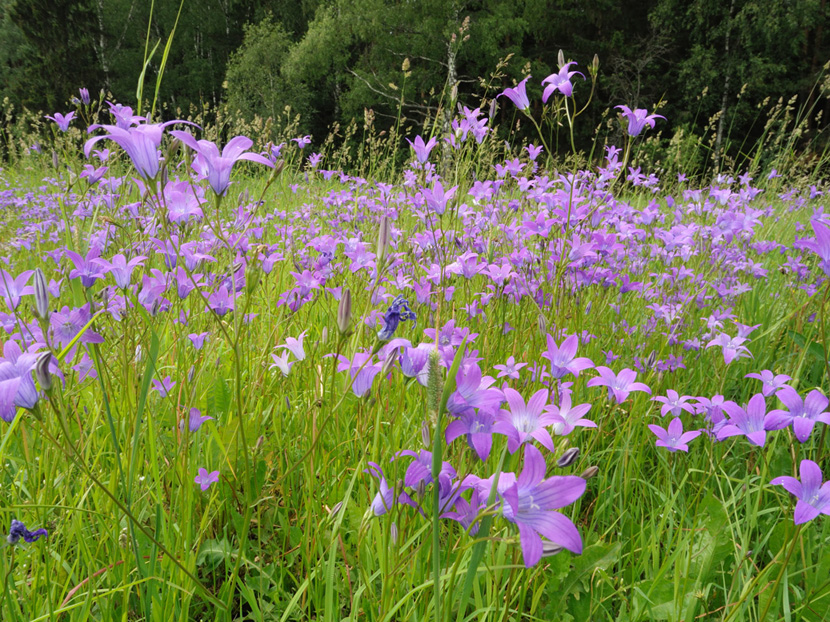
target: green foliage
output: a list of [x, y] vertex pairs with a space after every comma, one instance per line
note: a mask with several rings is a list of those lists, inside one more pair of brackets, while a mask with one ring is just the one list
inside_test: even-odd
[[233, 53], [229, 61], [226, 75], [227, 101], [231, 110], [239, 111], [243, 116], [250, 119], [257, 115], [276, 119], [287, 105], [301, 113], [309, 113], [308, 100], [304, 86], [286, 79], [283, 74], [283, 64], [291, 46], [291, 39], [283, 27], [269, 16], [258, 23], [245, 26], [244, 40], [239, 49]]

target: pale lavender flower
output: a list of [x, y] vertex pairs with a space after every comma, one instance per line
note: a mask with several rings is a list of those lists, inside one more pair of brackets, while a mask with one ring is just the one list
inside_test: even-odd
[[425, 143], [422, 137], [417, 135], [414, 142], [406, 139], [413, 150], [417, 161], [422, 164], [428, 162], [430, 153], [437, 143], [437, 139], [435, 137], [431, 137], [428, 142]]
[[176, 382], [172, 380], [170, 376], [168, 375], [160, 381], [156, 379], [152, 379], [153, 390], [157, 391], [161, 397], [167, 397], [172, 390], [176, 383]]
[[660, 118], [665, 120], [664, 116], [656, 114], [648, 115], [647, 109], [636, 109], [632, 111], [630, 108], [624, 105], [619, 105], [615, 107], [620, 109], [623, 117], [627, 118], [628, 122], [628, 126], [627, 133], [632, 137], [638, 136], [647, 124], [650, 128], [655, 128], [655, 119]]
[[532, 76], [528, 75], [513, 88], [506, 88], [498, 97], [504, 96], [510, 99], [516, 106], [519, 110], [523, 111], [529, 108], [530, 104], [526, 89], [526, 83]]
[[46, 115], [45, 118], [49, 119], [55, 122], [61, 132], [65, 132], [69, 130], [69, 126], [75, 115], [74, 111], [64, 115], [60, 113], [55, 113], [54, 116]]
[[771, 370], [764, 370], [759, 373], [750, 373], [744, 376], [747, 378], [759, 379], [762, 383], [762, 394], [766, 397], [771, 395], [783, 387], [785, 387], [787, 382], [792, 378], [788, 375], [782, 374], [775, 375]]
[[230, 175], [232, 168], [237, 161], [244, 160], [260, 163], [273, 169], [274, 164], [267, 158], [255, 153], [246, 153], [254, 143], [250, 138], [243, 136], [236, 136], [228, 142], [220, 153], [216, 144], [207, 140], [196, 140], [189, 132], [174, 130], [170, 134], [192, 149], [197, 155], [192, 165], [195, 171], [206, 178], [212, 190], [218, 195], [224, 195], [230, 184]]
[[661, 416], [665, 417], [669, 413], [675, 417], [679, 417], [684, 410], [690, 413], [694, 413], [693, 405], [686, 403], [693, 397], [689, 396], [680, 396], [676, 391], [669, 389], [666, 396], [657, 396], [652, 398], [652, 401], [656, 401], [662, 403], [661, 412]]
[[643, 383], [635, 381], [638, 373], [628, 368], [623, 369], [616, 375], [609, 367], [599, 366], [595, 370], [600, 373], [600, 377], [594, 378], [588, 381], [587, 386], [591, 387], [596, 386], [607, 386], [609, 398], [613, 396], [619, 404], [624, 402], [632, 391], [642, 391], [651, 394], [650, 388]]
[[205, 468], [199, 468], [198, 475], [194, 478], [194, 482], [200, 486], [202, 491], [206, 491], [213, 484], [219, 482], [219, 471], [208, 472]]
[[658, 438], [655, 444], [658, 447], [663, 447], [672, 452], [678, 451], [688, 452], [688, 443], [698, 437], [703, 432], [700, 430], [684, 432], [682, 422], [679, 417], [675, 417], [670, 422], [667, 430], [657, 425], [648, 425], [649, 428]]
[[528, 365], [525, 363], [516, 363], [514, 357], [510, 356], [504, 365], [494, 365], [493, 368], [499, 371], [497, 378], [508, 377], [512, 379], [520, 379], [519, 370]]
[[564, 64], [557, 73], [552, 74], [546, 77], [542, 82], [543, 85], [548, 84], [543, 92], [543, 102], [547, 102], [551, 95], [557, 90], [566, 97], [573, 97], [573, 86], [570, 79], [575, 75], [579, 75], [585, 79], [585, 75], [577, 71], [569, 71], [570, 66], [576, 64], [572, 61]]

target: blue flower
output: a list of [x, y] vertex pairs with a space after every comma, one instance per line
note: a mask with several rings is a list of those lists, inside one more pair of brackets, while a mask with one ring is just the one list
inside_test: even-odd
[[16, 519], [12, 519], [7, 541], [10, 545], [14, 545], [18, 543], [21, 537], [22, 537], [25, 542], [32, 543], [36, 541], [42, 536], [48, 536], [48, 532], [43, 528], [30, 532], [23, 523]]
[[388, 341], [394, 334], [400, 321], [412, 320], [416, 324], [417, 320], [416, 314], [411, 310], [408, 301], [400, 295], [395, 298], [384, 316], [384, 327], [378, 334], [378, 339], [382, 341]]

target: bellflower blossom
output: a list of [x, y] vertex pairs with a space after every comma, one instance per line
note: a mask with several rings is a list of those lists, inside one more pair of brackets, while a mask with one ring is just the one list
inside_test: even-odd
[[437, 139], [435, 137], [431, 137], [428, 142], [425, 143], [422, 137], [417, 135], [414, 142], [406, 139], [415, 153], [416, 160], [421, 164], [425, 164], [429, 159], [430, 153], [437, 143]]
[[190, 122], [179, 120], [173, 120], [162, 123], [154, 124], [143, 124], [133, 127], [124, 128], [111, 125], [96, 125], [90, 126], [90, 131], [99, 128], [105, 129], [108, 133], [87, 140], [84, 146], [84, 154], [88, 159], [93, 146], [101, 140], [109, 139], [120, 145], [130, 158], [139, 176], [146, 180], [152, 180], [157, 176], [160, 168], [160, 158], [159, 151], [164, 129], [170, 125], [179, 124], [196, 125]]
[[506, 88], [498, 97], [504, 96], [511, 100], [519, 110], [523, 111], [527, 110], [530, 106], [529, 98], [526, 92], [526, 83], [532, 76], [528, 75], [513, 88]]
[[800, 462], [801, 481], [789, 476], [779, 476], [770, 481], [771, 485], [781, 485], [798, 499], [794, 515], [794, 523], [798, 525], [812, 520], [821, 514], [830, 515], [830, 481], [822, 483], [822, 474], [819, 466], [811, 460], [805, 459]]
[[250, 138], [243, 136], [238, 136], [230, 140], [225, 146], [220, 154], [219, 149], [215, 143], [207, 140], [196, 140], [189, 132], [174, 130], [170, 134], [192, 149], [197, 155], [193, 162], [193, 169], [198, 173], [206, 178], [211, 188], [217, 195], [221, 196], [225, 194], [230, 184], [230, 177], [231, 169], [237, 161], [244, 160], [260, 163], [273, 169], [274, 165], [268, 158], [256, 153], [246, 153], [254, 143]]
[[49, 119], [55, 122], [61, 132], [65, 132], [69, 130], [69, 125], [75, 116], [75, 112], [68, 112], [67, 116], [60, 113], [55, 113], [54, 116], [48, 115], [45, 116], [46, 119]]
[[573, 86], [570, 79], [577, 74], [585, 78], [583, 73], [576, 71], [569, 71], [570, 66], [576, 64], [574, 61], [563, 64], [558, 73], [554, 73], [548, 76], [542, 81], [542, 85], [547, 85], [543, 92], [543, 102], [547, 103], [548, 100], [553, 93], [558, 91], [566, 97], [573, 97]]
[[627, 131], [630, 137], [635, 137], [639, 135], [647, 124], [653, 129], [655, 126], [655, 119], [660, 118], [665, 120], [664, 116], [656, 114], [647, 115], [647, 109], [636, 109], [632, 111], [630, 108], [624, 105], [615, 106], [622, 111], [621, 115], [627, 119], [629, 123]]
[[[504, 518], [518, 527], [524, 563], [528, 568], [538, 563], [543, 553], [543, 544], [541, 536], [576, 554], [582, 553], [582, 540], [576, 527], [569, 518], [556, 511], [576, 501], [586, 490], [586, 480], [576, 476], [555, 476], [545, 479], [546, 463], [540, 451], [532, 445], [526, 445], [524, 468], [517, 479], [513, 473], [503, 474], [498, 483], [499, 491], [504, 500], [502, 512]], [[489, 491], [490, 481], [482, 480], [479, 484]]]

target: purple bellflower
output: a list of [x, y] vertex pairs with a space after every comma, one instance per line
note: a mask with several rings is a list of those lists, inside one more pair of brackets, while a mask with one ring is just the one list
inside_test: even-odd
[[564, 340], [560, 346], [557, 345], [552, 336], [548, 333], [547, 337], [547, 351], [541, 356], [551, 362], [551, 377], [558, 379], [562, 378], [569, 373], [577, 377], [580, 371], [594, 367], [593, 363], [590, 359], [583, 357], [575, 358], [579, 341], [576, 334], [571, 335]]
[[548, 389], [541, 389], [531, 396], [527, 403], [517, 391], [507, 387], [503, 391], [510, 410], [503, 409], [497, 414], [493, 432], [507, 436], [508, 440], [508, 449], [512, 455], [522, 444], [531, 439], [535, 439], [550, 451], [554, 451], [553, 441], [546, 427], [554, 424], [558, 417], [546, 410], [548, 395]]
[[794, 515], [794, 523], [798, 525], [809, 521], [822, 514], [830, 515], [830, 482], [822, 482], [822, 474], [819, 466], [811, 460], [805, 459], [800, 462], [801, 481], [793, 477], [787, 476], [779, 476], [770, 481], [771, 485], [781, 485], [798, 499]]
[[519, 110], [524, 111], [528, 109], [530, 105], [529, 99], [526, 90], [526, 83], [532, 76], [528, 75], [513, 88], [506, 88], [498, 97], [504, 96], [511, 100]]
[[414, 152], [417, 161], [422, 164], [428, 162], [430, 153], [437, 143], [437, 139], [432, 136], [426, 144], [420, 135], [417, 135], [414, 141], [407, 140]]
[[830, 276], [830, 227], [816, 219], [813, 219], [811, 224], [816, 237], [815, 241], [806, 242], [805, 245], [811, 250], [818, 255], [819, 261], [819, 268], [823, 271], [825, 275]]
[[219, 482], [219, 471], [208, 472], [205, 468], [199, 468], [198, 475], [194, 478], [194, 482], [200, 486], [202, 491], [206, 491], [213, 484]]
[[796, 390], [791, 387], [787, 386], [776, 393], [776, 397], [787, 407], [788, 411], [774, 410], [769, 413], [784, 417], [788, 423], [792, 424], [794, 434], [799, 441], [803, 443], [807, 441], [812, 432], [816, 422], [820, 422], [830, 426], [830, 414], [826, 410], [828, 406], [828, 398], [817, 390], [811, 391], [803, 401]]
[[193, 163], [193, 168], [200, 174], [206, 177], [211, 188], [216, 194], [221, 196], [225, 194], [230, 184], [230, 177], [231, 169], [237, 161], [244, 160], [260, 163], [273, 169], [274, 165], [268, 158], [256, 153], [246, 153], [254, 143], [250, 138], [243, 136], [238, 136], [230, 140], [220, 153], [216, 144], [207, 140], [196, 140], [189, 132], [174, 130], [170, 134], [193, 150], [197, 155]]
[[576, 64], [572, 61], [564, 64], [559, 70], [558, 73], [554, 73], [548, 76], [542, 81], [542, 85], [547, 85], [544, 90], [542, 100], [546, 103], [552, 94], [557, 91], [566, 97], [573, 97], [573, 86], [570, 79], [577, 74], [585, 78], [583, 73], [576, 71], [569, 71], [570, 66]]
[[635, 137], [639, 135], [647, 124], [653, 129], [655, 126], [655, 119], [660, 118], [665, 120], [664, 116], [656, 114], [647, 115], [647, 109], [636, 109], [632, 111], [628, 106], [622, 105], [615, 106], [622, 111], [621, 115], [629, 121], [627, 132], [631, 137]]
[[638, 373], [628, 368], [623, 369], [616, 375], [610, 368], [603, 366], [599, 366], [595, 369], [601, 375], [588, 381], [587, 386], [591, 387], [596, 386], [607, 386], [609, 398], [613, 396], [619, 404], [624, 402], [632, 391], [642, 391], [651, 394], [650, 388], [643, 383], [635, 381]]
[[19, 306], [21, 296], [34, 294], [34, 288], [28, 285], [28, 282], [34, 272], [33, 270], [22, 271], [17, 277], [14, 277], [4, 269], [0, 269], [0, 295], [5, 301], [11, 310], [15, 310]]
[[75, 115], [74, 111], [64, 115], [60, 113], [55, 113], [54, 116], [48, 115], [45, 116], [46, 119], [49, 119], [55, 122], [61, 132], [65, 132], [69, 130], [69, 126]]
[[181, 123], [194, 124], [179, 120], [173, 120], [162, 123], [156, 124], [144, 124], [134, 127], [124, 128], [110, 125], [90, 126], [90, 131], [99, 127], [105, 129], [108, 133], [87, 140], [84, 146], [84, 154], [88, 159], [93, 146], [98, 142], [105, 139], [112, 140], [121, 146], [130, 158], [139, 176], [146, 180], [152, 180], [157, 176], [160, 168], [160, 159], [159, 150], [164, 129], [173, 124]]
[[764, 396], [760, 393], [753, 396], [749, 401], [745, 409], [732, 401], [723, 402], [722, 408], [730, 417], [717, 433], [717, 439], [722, 440], [732, 436], [745, 435], [751, 444], [763, 447], [765, 443], [767, 431], [780, 430], [788, 425], [789, 419], [783, 411], [766, 413], [766, 404]]
[[698, 437], [703, 432], [700, 430], [684, 432], [682, 422], [679, 417], [675, 417], [670, 422], [667, 430], [657, 425], [648, 425], [649, 429], [656, 435], [658, 439], [655, 444], [658, 447], [663, 447], [672, 452], [679, 451], [688, 452], [688, 443]]
[[770, 396], [780, 389], [788, 385], [785, 384], [792, 378], [790, 376], [783, 374], [775, 375], [771, 370], [764, 370], [759, 373], [752, 373], [746, 374], [745, 378], [751, 378], [760, 380], [762, 383], [762, 394], [766, 397]]
[[542, 558], [543, 546], [541, 536], [576, 554], [582, 553], [582, 540], [576, 527], [570, 519], [556, 510], [571, 504], [585, 492], [586, 480], [576, 476], [555, 476], [545, 479], [546, 464], [540, 450], [529, 444], [525, 450], [525, 460], [523, 469], [517, 480], [513, 474], [507, 474], [500, 479], [499, 488], [505, 503], [501, 506], [504, 518], [518, 526], [524, 563], [528, 568], [536, 564]]

